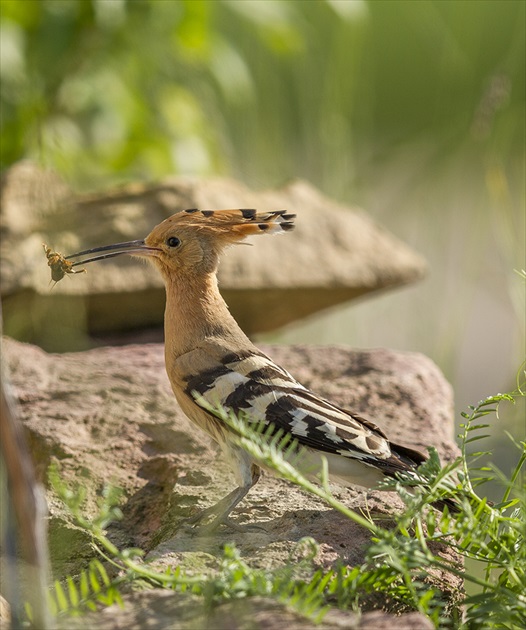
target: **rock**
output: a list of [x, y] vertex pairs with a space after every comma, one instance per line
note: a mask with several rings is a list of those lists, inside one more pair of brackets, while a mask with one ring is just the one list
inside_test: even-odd
[[358, 626], [359, 630], [432, 630], [435, 626], [431, 621], [421, 614], [415, 612], [398, 616], [388, 615], [381, 611], [373, 611], [375, 612], [366, 613], [362, 618]]
[[[288, 482], [265, 475], [232, 515], [239, 523], [262, 523], [267, 531], [240, 533], [221, 531], [211, 537], [192, 536], [179, 526], [182, 519], [215, 502], [235, 486], [232, 475], [208, 437], [193, 428], [177, 406], [165, 375], [162, 344], [101, 348], [80, 353], [53, 355], [33, 346], [5, 339], [3, 353], [33, 454], [42, 478], [51, 462], [58, 462], [61, 478], [70, 483], [80, 483], [87, 489], [87, 512], [93, 514], [102, 483], [110, 483], [123, 488], [123, 520], [110, 528], [109, 534], [117, 546], [139, 546], [148, 552], [147, 558], [158, 569], [180, 565], [194, 571], [213, 570], [224, 543], [234, 542], [242, 557], [251, 567], [275, 568], [291, 562], [291, 554], [302, 537], [311, 536], [320, 544], [315, 564], [325, 570], [341, 563], [352, 566], [362, 563], [369, 533]], [[433, 444], [446, 462], [459, 454], [453, 440], [452, 391], [436, 366], [423, 355], [389, 350], [352, 350], [342, 347], [275, 347], [262, 348], [314, 391], [375, 421], [396, 441], [421, 449]], [[170, 592], [126, 594], [124, 611], [105, 610], [88, 618], [97, 620], [85, 627], [140, 629], [144, 615], [151, 611], [153, 628], [201, 627], [203, 609], [194, 610], [196, 626], [183, 623], [193, 603]], [[51, 557], [56, 578], [84, 569], [90, 553], [87, 536], [74, 526], [49, 487]], [[275, 602], [250, 600], [221, 605], [207, 627], [228, 628], [263, 627], [273, 629], [283, 628], [283, 618], [291, 628], [311, 627]], [[426, 619], [418, 615], [396, 618], [378, 611], [357, 617], [337, 610], [329, 615], [320, 628], [428, 628]], [[392, 493], [334, 488], [334, 495], [355, 510], [366, 508], [377, 516], [388, 517], [401, 508], [401, 500]], [[458, 594], [462, 582], [451, 574], [440, 575], [441, 587]], [[262, 619], [260, 626], [242, 624], [251, 617]], [[177, 610], [181, 622], [170, 621]], [[374, 607], [386, 607], [386, 602], [374, 602]]]
[[[63, 350], [86, 347], [83, 331], [98, 333], [162, 326], [164, 293], [160, 276], [154, 269], [137, 260], [117, 258], [90, 267], [86, 275], [66, 278], [51, 289], [49, 271], [42, 249], [42, 241], [65, 254], [100, 245], [141, 238], [166, 217], [185, 208], [255, 207], [262, 210], [284, 208], [298, 215], [296, 230], [283, 238], [257, 239], [257, 247], [231, 247], [222, 260], [219, 275], [221, 289], [236, 319], [248, 334], [272, 330], [320, 310], [375, 291], [412, 282], [424, 275], [425, 264], [422, 258], [375, 223], [362, 210], [345, 207], [327, 198], [305, 181], [296, 181], [278, 190], [252, 191], [234, 180], [218, 178], [204, 180], [188, 177], [172, 177], [154, 185], [133, 184], [121, 189], [91, 195], [75, 194], [55, 175], [23, 161], [4, 173], [1, 183], [1, 294], [3, 302], [5, 332], [15, 338], [37, 342], [48, 349]], [[60, 334], [50, 323], [58, 313], [62, 323]]]
[[325, 615], [321, 624], [309, 621], [283, 604], [267, 598], [254, 597], [223, 603], [209, 611], [205, 610], [199, 598], [160, 590], [133, 593], [125, 596], [123, 606], [114, 605], [105, 609], [99, 613], [91, 613], [76, 619], [68, 618], [65, 623], [58, 626], [62, 630], [83, 630], [90, 627], [99, 630], [139, 630], [145, 628], [153, 630], [201, 630], [205, 628], [216, 630], [254, 630], [258, 629], [275, 630], [363, 630], [433, 630], [433, 624], [421, 614], [415, 613], [396, 616], [377, 611], [360, 615], [347, 611], [330, 611]]

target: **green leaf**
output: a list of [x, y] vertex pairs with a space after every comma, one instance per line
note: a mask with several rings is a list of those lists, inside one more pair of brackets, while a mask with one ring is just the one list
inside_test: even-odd
[[108, 587], [110, 584], [110, 580], [107, 574], [106, 570], [100, 561], [96, 559], [92, 561], [92, 565], [94, 569], [96, 569], [100, 576], [104, 585]]
[[472, 437], [466, 440], [465, 441], [466, 444], [476, 441], [489, 438], [489, 435], [485, 434], [484, 435], [480, 435]]
[[62, 586], [58, 580], [55, 580], [54, 585], [54, 589], [57, 606], [59, 612], [65, 611], [69, 608], [69, 604], [64, 590]]
[[91, 587], [92, 591], [96, 594], [100, 592], [101, 588], [101, 587], [97, 579], [97, 576], [94, 570], [90, 567], [89, 574], [88, 574]]
[[80, 600], [78, 591], [76, 586], [71, 576], [67, 576], [67, 583], [69, 599], [70, 603], [73, 608], [77, 608], [79, 604], [79, 600]]
[[86, 600], [88, 597], [90, 592], [89, 585], [88, 576], [86, 571], [81, 572], [79, 587], [80, 591], [80, 595], [81, 599]]

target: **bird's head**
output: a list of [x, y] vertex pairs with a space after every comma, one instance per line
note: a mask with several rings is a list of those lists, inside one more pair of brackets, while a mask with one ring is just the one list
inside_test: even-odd
[[75, 262], [73, 266], [126, 254], [149, 258], [159, 267], [164, 276], [169, 276], [175, 273], [212, 273], [216, 270], [220, 254], [225, 247], [241, 242], [248, 236], [255, 234], [275, 233], [291, 230], [294, 226], [295, 215], [280, 211], [257, 213], [254, 209], [204, 211], [189, 209], [175, 214], [156, 226], [145, 239], [99, 247], [83, 251], [66, 257], [67, 260], [83, 256], [97, 254], [95, 256]]

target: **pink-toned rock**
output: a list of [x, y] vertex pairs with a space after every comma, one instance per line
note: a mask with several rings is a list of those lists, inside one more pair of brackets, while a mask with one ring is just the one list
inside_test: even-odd
[[[101, 348], [84, 352], [59, 355], [47, 354], [39, 348], [5, 339], [4, 355], [35, 460], [43, 475], [51, 462], [58, 462], [63, 479], [82, 483], [88, 490], [87, 510], [93, 512], [98, 488], [105, 482], [124, 488], [123, 520], [111, 529], [111, 536], [121, 546], [140, 546], [149, 552], [148, 558], [159, 567], [179, 565], [194, 567], [211, 566], [222, 544], [233, 540], [243, 557], [254, 567], [274, 568], [287, 562], [293, 546], [304, 536], [313, 536], [320, 545], [316, 563], [325, 569], [341, 562], [350, 565], [361, 564], [369, 533], [288, 482], [265, 476], [233, 514], [238, 523], [263, 523], [266, 531], [239, 534], [220, 530], [214, 537], [192, 536], [179, 526], [182, 519], [203, 507], [213, 504], [235, 486], [232, 475], [208, 437], [196, 430], [182, 414], [170, 390], [164, 367], [163, 346], [156, 344]], [[307, 386], [341, 406], [351, 408], [375, 422], [397, 441], [421, 449], [433, 444], [446, 461], [459, 453], [453, 441], [452, 391], [436, 366], [422, 355], [380, 349], [355, 351], [342, 347], [275, 347], [262, 348]], [[59, 576], [82, 564], [90, 551], [85, 538], [69, 525], [67, 516], [49, 489], [51, 515], [51, 556]], [[335, 495], [353, 509], [367, 508], [376, 514], [391, 514], [402, 506], [395, 494], [334, 488]], [[444, 576], [452, 591], [459, 588], [459, 580], [452, 576]]]

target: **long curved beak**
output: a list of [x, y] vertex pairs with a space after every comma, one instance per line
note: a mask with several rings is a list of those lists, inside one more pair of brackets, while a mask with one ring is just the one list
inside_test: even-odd
[[138, 240], [134, 241], [124, 242], [81, 251], [64, 257], [67, 260], [92, 254], [98, 254], [101, 252], [108, 252], [103, 254], [87, 258], [73, 263], [72, 266], [82, 265], [96, 261], [111, 258], [125, 254], [140, 256], [155, 256], [156, 252], [163, 251], [158, 248], [150, 247], [145, 244], [144, 240]]

